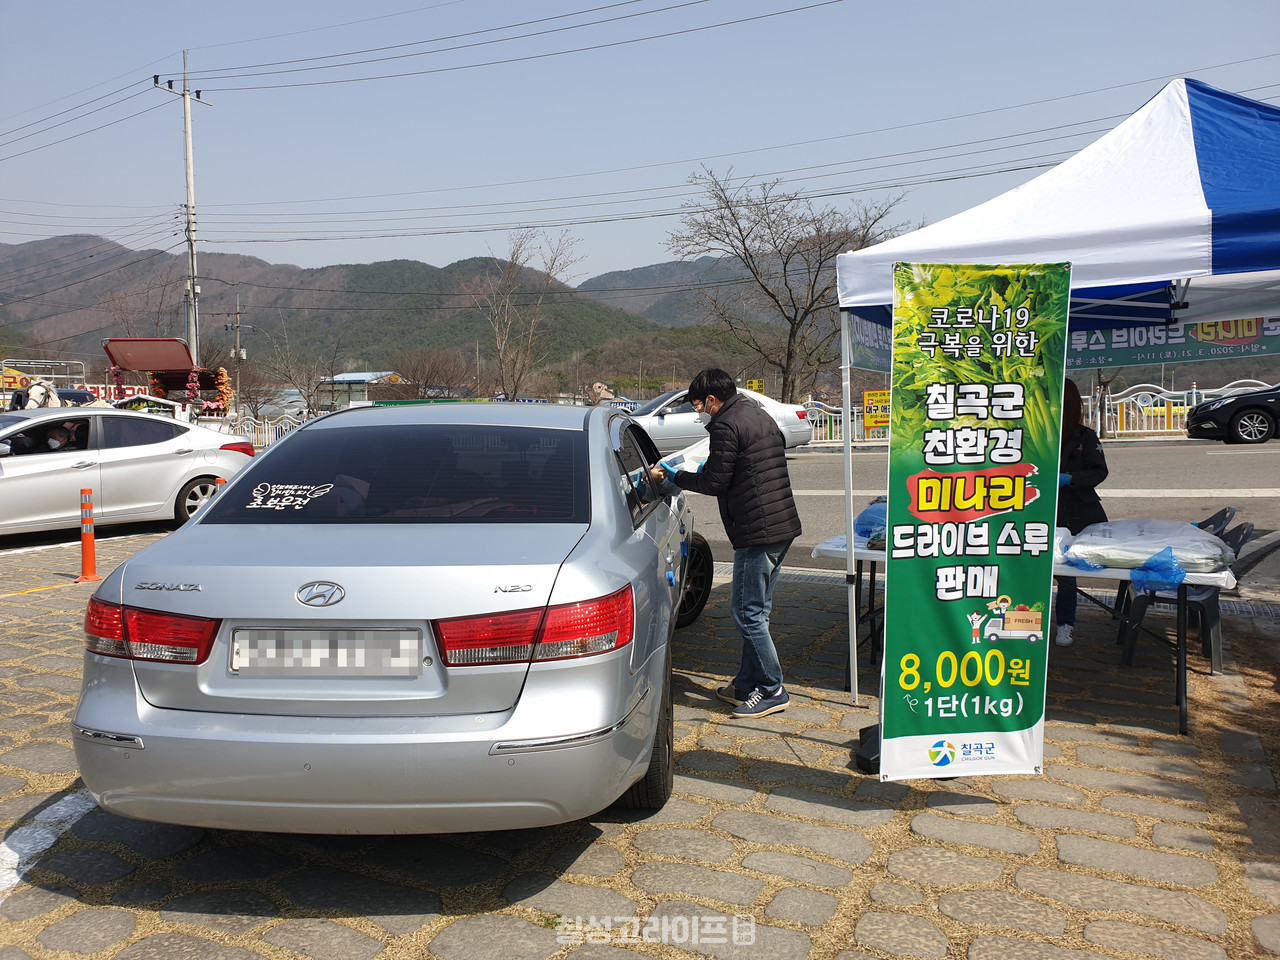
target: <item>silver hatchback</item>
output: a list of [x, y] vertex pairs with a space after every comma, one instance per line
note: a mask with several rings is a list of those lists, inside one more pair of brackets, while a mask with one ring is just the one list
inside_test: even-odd
[[258, 457], [191, 523], [125, 562], [100, 585], [88, 607], [83, 691], [74, 720], [74, 747], [84, 781], [103, 809], [129, 817], [218, 828], [313, 833], [425, 833], [535, 827], [586, 817], [618, 800], [643, 809], [665, 804], [672, 786], [671, 649], [694, 530], [684, 495], [669, 496], [637, 480], [658, 451], [627, 415], [605, 408], [458, 403], [345, 410], [306, 424]]

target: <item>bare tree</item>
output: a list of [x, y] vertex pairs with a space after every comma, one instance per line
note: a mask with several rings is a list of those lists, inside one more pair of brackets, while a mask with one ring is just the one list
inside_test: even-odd
[[[260, 362], [265, 369], [299, 392], [308, 415], [313, 416], [322, 411], [323, 399], [326, 395], [332, 399], [332, 384], [341, 364], [342, 336], [338, 336], [329, 350], [321, 355], [300, 355], [294, 348], [290, 340], [288, 324], [281, 316], [280, 331], [275, 335], [262, 331], [270, 347], [270, 354]], [[325, 382], [330, 385], [326, 394]]]
[[467, 358], [459, 350], [408, 349], [391, 356], [389, 364], [400, 379], [400, 383], [380, 387], [392, 386], [398, 388], [390, 391], [402, 399], [425, 399], [431, 397], [460, 397], [463, 388], [473, 382], [474, 373]]
[[743, 283], [706, 285], [696, 289], [709, 321], [723, 326], [765, 366], [775, 369], [781, 378], [781, 400], [793, 403], [802, 386], [824, 366], [837, 362], [839, 324], [835, 264], [837, 254], [871, 245], [898, 234], [904, 226], [886, 223], [901, 197], [874, 204], [854, 203], [846, 210], [817, 206], [800, 192], [784, 190], [780, 179], [756, 184], [732, 177], [732, 170], [720, 177], [706, 169], [688, 180], [705, 192], [701, 198], [685, 203], [680, 226], [670, 234], [666, 246], [681, 260], [709, 255], [744, 273]]
[[570, 281], [570, 270], [583, 259], [576, 254], [577, 239], [565, 232], [553, 237], [531, 228], [510, 234], [506, 259], [493, 258], [493, 271], [475, 283], [470, 291], [473, 303], [484, 315], [493, 330], [495, 375], [499, 391], [508, 398], [515, 398], [530, 374], [546, 357], [540, 341], [548, 323], [544, 309], [550, 295]]
[[267, 408], [279, 406], [285, 395], [285, 385], [255, 361], [240, 363], [238, 375], [239, 389], [236, 400], [242, 414], [246, 412], [255, 419], [262, 419]]
[[173, 336], [175, 317], [174, 308], [181, 302], [185, 279], [177, 274], [184, 261], [175, 258], [169, 265], [147, 280], [124, 290], [111, 292], [98, 299], [98, 306], [108, 314], [126, 337], [156, 337]]

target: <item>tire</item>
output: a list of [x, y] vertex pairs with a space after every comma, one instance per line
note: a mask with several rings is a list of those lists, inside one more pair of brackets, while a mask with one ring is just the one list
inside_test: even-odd
[[671, 652], [668, 643], [665, 665], [662, 698], [649, 765], [643, 777], [630, 787], [619, 799], [618, 803], [622, 808], [644, 810], [657, 810], [662, 808], [670, 797], [673, 790], [673, 756], [674, 736], [671, 679]]
[[1270, 439], [1275, 433], [1275, 420], [1268, 411], [1260, 409], [1246, 409], [1234, 415], [1231, 420], [1230, 429], [1231, 435], [1234, 440], [1241, 443], [1261, 443]]
[[216, 492], [217, 486], [214, 477], [204, 477], [192, 480], [183, 486], [175, 501], [174, 518], [177, 525], [181, 526]]
[[708, 543], [700, 534], [694, 533], [691, 539], [689, 553], [685, 567], [684, 579], [676, 617], [676, 628], [684, 628], [698, 619], [707, 602], [713, 585], [714, 569], [714, 559]]

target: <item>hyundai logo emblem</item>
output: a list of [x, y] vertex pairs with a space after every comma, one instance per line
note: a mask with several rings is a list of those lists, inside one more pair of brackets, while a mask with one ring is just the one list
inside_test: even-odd
[[340, 602], [345, 596], [345, 591], [340, 585], [327, 581], [314, 581], [303, 585], [296, 591], [296, 597], [302, 604], [315, 607], [329, 606]]

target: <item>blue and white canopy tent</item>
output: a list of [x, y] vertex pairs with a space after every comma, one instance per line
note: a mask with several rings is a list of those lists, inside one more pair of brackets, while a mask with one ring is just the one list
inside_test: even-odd
[[[842, 320], [843, 422], [851, 422], [850, 370], [853, 354], [850, 316], [887, 327], [891, 324], [892, 266], [895, 262], [994, 264], [1070, 262], [1072, 266], [1071, 330], [1238, 319], [1280, 313], [1280, 108], [1222, 91], [1190, 78], [1170, 82], [1143, 107], [1093, 144], [1030, 182], [944, 220], [874, 246], [840, 255], [836, 263]], [[851, 544], [853, 526], [851, 445], [845, 430], [846, 536]], [[852, 591], [854, 560], [850, 549], [846, 568], [850, 585], [850, 656], [855, 653], [856, 621]], [[856, 663], [853, 659], [853, 688], [857, 690]]]

